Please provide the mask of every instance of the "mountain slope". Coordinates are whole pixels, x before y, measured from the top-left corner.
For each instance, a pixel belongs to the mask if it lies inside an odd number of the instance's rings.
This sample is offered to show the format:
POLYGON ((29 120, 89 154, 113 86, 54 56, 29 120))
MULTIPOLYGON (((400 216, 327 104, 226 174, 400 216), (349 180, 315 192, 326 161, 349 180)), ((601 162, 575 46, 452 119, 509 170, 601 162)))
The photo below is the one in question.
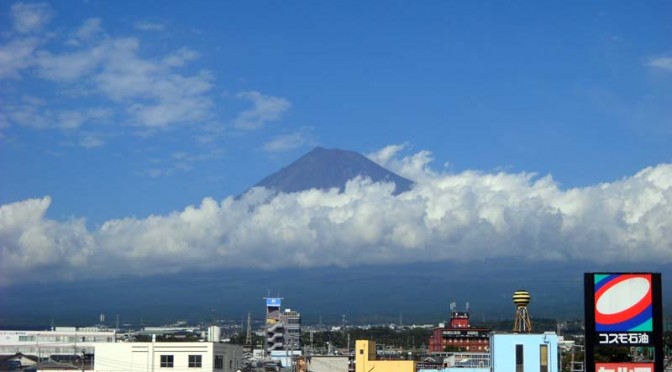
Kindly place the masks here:
POLYGON ((314 188, 320 189, 339 188, 342 192, 347 181, 358 176, 368 177, 375 182, 393 182, 395 186, 395 195, 409 190, 413 182, 394 173, 380 166, 357 152, 317 147, 289 165, 258 182, 255 186, 262 186, 276 191, 285 193, 298 192, 314 188))

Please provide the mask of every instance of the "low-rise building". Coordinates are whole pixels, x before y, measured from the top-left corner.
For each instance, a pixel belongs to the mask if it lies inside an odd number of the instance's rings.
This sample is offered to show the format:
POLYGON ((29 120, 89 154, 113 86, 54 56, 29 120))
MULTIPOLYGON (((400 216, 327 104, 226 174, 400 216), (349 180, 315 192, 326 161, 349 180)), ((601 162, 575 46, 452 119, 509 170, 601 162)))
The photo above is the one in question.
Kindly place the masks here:
POLYGON ((102 344, 96 346, 94 371, 101 372, 145 372, 163 370, 186 370, 196 372, 201 371, 234 372, 242 368, 243 347, 239 345, 205 342, 133 342, 129 343, 102 344))
POLYGON ((411 360, 378 360, 376 350, 376 344, 374 341, 364 340, 356 340, 355 357, 355 372, 366 372, 370 371, 383 372, 416 372, 416 362, 411 360))
POLYGON ((528 371, 557 372, 559 367, 558 356, 558 337, 553 331, 541 334, 492 334, 493 349, 491 355, 491 362, 495 371, 528 371))
POLYGON ((88 328, 66 327, 57 327, 51 330, 37 331, 0 331, 0 355, 13 355, 17 353, 21 353, 27 355, 32 355, 41 358, 51 357, 55 355, 73 355, 92 354, 96 345, 104 343, 114 343, 116 340, 116 332, 113 330, 105 330, 94 327, 88 328))
POLYGON ((348 356, 339 356, 325 355, 323 356, 310 356, 305 358, 306 365, 308 370, 312 372, 349 372, 350 361, 348 356))
POLYGON ((419 369, 418 372, 505 372, 526 371, 559 372, 558 336, 554 333, 548 332, 541 334, 522 334, 518 333, 508 334, 490 334, 490 342, 491 348, 489 361, 490 367, 487 367, 487 361, 483 361, 483 365, 479 364, 475 366, 462 365, 438 369, 419 369))
POLYGON ((473 352, 488 353, 490 349, 489 344, 489 339, 490 329, 484 328, 472 327, 469 320, 469 313, 465 312, 451 311, 451 318, 448 327, 442 324, 438 327, 434 329, 429 341, 429 350, 431 353, 452 352, 473 352))

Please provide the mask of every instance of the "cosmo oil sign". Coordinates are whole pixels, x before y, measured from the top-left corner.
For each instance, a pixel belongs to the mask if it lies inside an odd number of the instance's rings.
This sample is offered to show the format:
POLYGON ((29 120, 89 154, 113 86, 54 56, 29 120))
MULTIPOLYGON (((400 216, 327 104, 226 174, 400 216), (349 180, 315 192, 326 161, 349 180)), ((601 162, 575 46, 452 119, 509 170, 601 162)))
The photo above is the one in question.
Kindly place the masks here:
POLYGON ((661 278, 659 273, 587 273, 584 277, 584 287, 586 330, 586 353, 587 371, 643 371, 662 371, 662 364, 657 368, 658 363, 662 363, 662 320, 661 278), (654 363, 642 364, 626 363, 615 369, 616 364, 594 363, 595 349, 606 350, 616 347, 646 347, 654 349, 654 363))
POLYGON ((594 274, 594 303, 595 329, 601 336, 599 343, 649 344, 648 336, 653 330, 652 274, 594 274), (607 332, 615 332, 619 335, 626 332, 630 335, 638 336, 625 339, 621 337, 606 337, 607 332))

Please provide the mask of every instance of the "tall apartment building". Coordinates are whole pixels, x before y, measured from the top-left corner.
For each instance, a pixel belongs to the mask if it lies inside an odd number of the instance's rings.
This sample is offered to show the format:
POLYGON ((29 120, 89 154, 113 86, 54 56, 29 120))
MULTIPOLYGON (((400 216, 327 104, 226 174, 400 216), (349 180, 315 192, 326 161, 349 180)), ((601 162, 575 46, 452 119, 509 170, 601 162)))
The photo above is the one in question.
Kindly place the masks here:
POLYGON ((289 309, 281 310, 281 298, 266 298, 266 352, 270 354, 276 351, 297 351, 301 350, 300 338, 301 334, 301 317, 299 312, 289 309))
POLYGON ((301 350, 301 346, 300 342, 301 336, 301 316, 299 312, 289 309, 285 309, 280 316, 280 320, 284 326, 284 338, 285 344, 284 346, 285 350, 301 350))

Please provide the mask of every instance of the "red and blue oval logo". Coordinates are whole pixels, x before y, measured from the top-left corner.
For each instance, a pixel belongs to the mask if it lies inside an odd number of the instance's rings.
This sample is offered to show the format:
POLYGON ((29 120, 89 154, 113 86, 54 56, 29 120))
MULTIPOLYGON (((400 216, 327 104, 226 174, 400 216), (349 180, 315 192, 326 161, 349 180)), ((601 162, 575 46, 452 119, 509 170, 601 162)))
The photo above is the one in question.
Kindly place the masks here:
POLYGON ((600 279, 595 285, 595 319, 597 331, 651 331, 652 315, 652 283, 650 274, 612 274, 600 279))

